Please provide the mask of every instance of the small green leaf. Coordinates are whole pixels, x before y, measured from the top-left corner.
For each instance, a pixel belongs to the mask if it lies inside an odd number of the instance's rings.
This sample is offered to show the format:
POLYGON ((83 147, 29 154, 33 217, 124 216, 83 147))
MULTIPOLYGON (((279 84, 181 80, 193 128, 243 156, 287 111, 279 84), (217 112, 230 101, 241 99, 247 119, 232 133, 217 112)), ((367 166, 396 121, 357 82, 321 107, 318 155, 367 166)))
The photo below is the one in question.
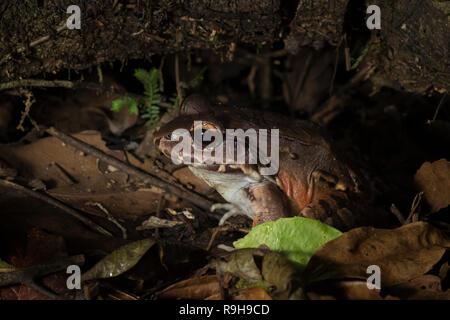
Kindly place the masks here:
POLYGON ((190 88, 194 88, 198 86, 203 80, 204 78, 204 74, 207 68, 208 67, 203 67, 197 75, 192 79, 188 82, 188 87, 190 88))
POLYGON ((111 110, 115 112, 117 112, 121 110, 123 106, 129 105, 128 106, 130 115, 131 114, 136 114, 136 116, 139 112, 138 110, 139 102, 138 100, 130 97, 123 97, 113 101, 112 104, 111 110))
POLYGON ((7 263, 0 259, 0 271, 1 273, 1 269, 15 269, 15 267, 7 263))
POLYGON ((129 114, 134 115, 138 115, 139 113, 138 103, 135 99, 133 102, 129 104, 129 114))
POLYGON ((122 107, 126 104, 126 102, 124 98, 120 98, 113 101, 112 100, 112 105, 111 110, 115 112, 116 112, 120 111, 122 107))
POLYGON ((155 243, 155 241, 151 239, 143 239, 145 240, 136 241, 123 246, 107 255, 92 268, 82 275, 82 281, 94 279, 115 277, 127 271, 136 265, 142 257, 155 243))
POLYGON ((298 267, 303 270, 316 250, 329 241, 339 237, 342 233, 338 230, 328 225, 316 220, 300 217, 294 217, 292 218, 283 218, 276 221, 264 223, 253 228, 248 235, 234 242, 234 246, 238 249, 247 248, 257 248, 261 245, 265 245, 273 251, 278 252, 284 255, 298 267))
POLYGON ((369 50, 369 42, 368 42, 362 51, 360 56, 356 59, 351 59, 352 61, 351 70, 353 70, 357 68, 360 64, 364 58, 367 54, 369 50))

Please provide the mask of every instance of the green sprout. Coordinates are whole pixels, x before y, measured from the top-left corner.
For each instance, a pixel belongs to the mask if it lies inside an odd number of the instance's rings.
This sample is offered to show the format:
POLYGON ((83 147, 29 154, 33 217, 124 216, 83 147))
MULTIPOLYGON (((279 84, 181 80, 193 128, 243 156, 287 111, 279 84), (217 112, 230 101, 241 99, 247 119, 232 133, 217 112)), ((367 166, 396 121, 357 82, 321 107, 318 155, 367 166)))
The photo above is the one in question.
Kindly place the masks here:
MULTIPOLYGON (((150 129, 154 128, 160 120, 160 106, 161 100, 159 72, 157 68, 153 68, 148 71, 143 69, 136 69, 134 75, 141 83, 144 88, 143 98, 136 98, 127 96, 117 99, 112 102, 111 110, 117 112, 127 105, 129 113, 135 115, 139 115, 142 119, 146 119, 146 126, 150 129)), ((183 85, 181 92, 182 94, 182 98, 184 98, 186 94, 186 90, 197 86, 202 82, 204 73, 207 67, 205 67, 192 79, 188 83, 183 85)), ((180 107, 180 101, 178 101, 178 96, 175 92, 169 100, 172 102, 171 110, 180 107)))

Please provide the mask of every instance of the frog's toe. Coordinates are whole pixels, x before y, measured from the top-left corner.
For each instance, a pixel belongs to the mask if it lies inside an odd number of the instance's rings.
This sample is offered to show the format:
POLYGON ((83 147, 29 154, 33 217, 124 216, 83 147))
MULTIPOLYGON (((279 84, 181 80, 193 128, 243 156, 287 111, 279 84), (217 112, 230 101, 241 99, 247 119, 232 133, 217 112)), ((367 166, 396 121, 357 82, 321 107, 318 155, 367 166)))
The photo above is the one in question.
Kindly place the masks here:
POLYGON ((224 210, 230 211, 234 209, 235 210, 237 210, 237 207, 234 205, 230 203, 216 203, 212 205, 210 209, 212 212, 223 209, 224 210))
POLYGON ((219 226, 223 225, 227 219, 228 220, 231 217, 239 215, 242 215, 249 216, 243 212, 240 208, 235 205, 228 203, 218 203, 211 206, 211 211, 214 211, 222 209, 227 211, 226 212, 222 217, 219 222, 219 226))

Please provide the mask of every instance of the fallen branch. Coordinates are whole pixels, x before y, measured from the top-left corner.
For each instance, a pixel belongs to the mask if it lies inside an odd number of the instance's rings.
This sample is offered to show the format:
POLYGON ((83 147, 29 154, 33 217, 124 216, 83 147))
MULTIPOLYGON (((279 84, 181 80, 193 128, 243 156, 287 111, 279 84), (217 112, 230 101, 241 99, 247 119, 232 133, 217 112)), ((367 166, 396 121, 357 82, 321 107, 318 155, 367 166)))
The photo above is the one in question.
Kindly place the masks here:
POLYGON ((11 82, 0 83, 0 91, 14 88, 23 87, 54 87, 73 88, 77 85, 74 82, 65 80, 52 80, 32 79, 21 79, 23 80, 9 81, 11 82))
POLYGON ((80 221, 93 230, 98 232, 103 235, 112 236, 112 234, 106 230, 89 219, 80 214, 79 212, 47 194, 32 190, 25 187, 21 185, 8 180, 0 179, 0 184, 9 187, 13 188, 23 193, 46 202, 55 207, 62 210, 80 221))
POLYGON ((213 202, 187 189, 175 186, 152 175, 135 167, 121 161, 116 158, 111 156, 96 148, 62 132, 59 131, 52 127, 46 130, 46 132, 67 144, 72 146, 86 154, 93 156, 130 175, 135 177, 144 182, 155 186, 165 191, 190 202, 204 210, 209 210, 213 203, 213 202))
POLYGON ((0 273, 0 287, 18 284, 22 284, 27 286, 52 299, 59 299, 60 297, 49 290, 40 285, 35 282, 35 279, 64 270, 70 265, 76 265, 80 266, 84 264, 85 260, 84 255, 76 255, 76 256, 57 258, 40 265, 17 269, 13 269, 13 271, 0 273))

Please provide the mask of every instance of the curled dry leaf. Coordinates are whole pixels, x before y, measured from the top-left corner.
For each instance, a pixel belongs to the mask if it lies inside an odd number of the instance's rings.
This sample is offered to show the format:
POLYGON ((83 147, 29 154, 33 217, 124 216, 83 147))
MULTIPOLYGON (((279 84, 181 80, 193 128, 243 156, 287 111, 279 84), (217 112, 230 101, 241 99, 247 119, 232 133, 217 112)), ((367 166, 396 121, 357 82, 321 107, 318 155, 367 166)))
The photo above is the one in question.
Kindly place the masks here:
POLYGON ((273 288, 270 294, 275 299, 301 299, 301 292, 299 289, 299 282, 298 269, 286 258, 280 254, 269 250, 257 249, 241 249, 233 252, 224 257, 224 260, 216 260, 216 268, 218 272, 225 273, 230 273, 250 283, 264 283, 265 286, 273 288), (260 262, 257 265, 256 261, 260 262), (261 268, 258 267, 260 264, 261 268))
POLYGON ((136 265, 142 257, 156 242, 151 239, 143 239, 145 240, 136 241, 123 246, 112 252, 106 256, 92 268, 82 275, 82 281, 94 279, 115 277, 127 271, 136 265))
POLYGON ((380 295, 380 290, 376 289, 368 289, 366 281, 356 280, 333 280, 331 281, 324 281, 314 284, 313 287, 309 288, 306 295, 310 300, 331 300, 335 299, 344 300, 380 300, 384 299, 380 295))
POLYGON ((450 290, 443 292, 441 286, 441 280, 439 277, 432 275, 424 275, 417 278, 411 280, 405 283, 400 284, 393 287, 389 289, 389 295, 401 298, 401 299, 418 300, 450 300, 450 290))
POLYGON ((432 208, 432 212, 436 212, 443 208, 447 207, 450 203, 450 162, 445 159, 441 159, 432 163, 428 162, 424 163, 417 172, 414 178, 414 181, 419 190, 423 191, 426 199, 432 208))
POLYGON ((264 255, 263 250, 245 249, 237 250, 224 257, 224 260, 216 260, 216 269, 220 270, 223 273, 230 273, 236 276, 249 282, 259 282, 263 280, 261 272, 256 264, 253 256, 257 255, 261 256, 264 255))
POLYGON ((389 287, 409 280, 422 275, 431 269, 441 258, 445 252, 446 248, 450 247, 450 238, 440 230, 424 222, 416 222, 393 230, 377 229, 370 227, 357 228, 345 233, 340 237, 327 243, 315 252, 304 272, 304 279, 310 282, 329 278, 338 279, 348 278, 367 279, 369 275, 366 271, 370 265, 376 265, 380 267, 381 273, 381 287, 389 287))
POLYGON ((180 221, 174 221, 163 219, 153 216, 151 216, 141 224, 142 225, 138 227, 135 229, 139 231, 141 230, 145 230, 157 228, 171 228, 178 225, 182 225, 184 223, 180 221))
MULTIPOLYGON (((231 300, 273 300, 272 298, 266 291, 263 287, 257 286, 256 287, 246 288, 231 290, 229 293, 231 300)), ((220 293, 215 293, 217 294, 212 295, 205 299, 206 300, 220 300, 222 299, 220 295, 220 293)))
POLYGON ((208 297, 218 295, 220 296, 220 284, 216 276, 217 275, 204 275, 206 276, 196 277, 178 282, 168 287, 161 292, 158 296, 158 298, 163 299, 205 299, 208 297))

